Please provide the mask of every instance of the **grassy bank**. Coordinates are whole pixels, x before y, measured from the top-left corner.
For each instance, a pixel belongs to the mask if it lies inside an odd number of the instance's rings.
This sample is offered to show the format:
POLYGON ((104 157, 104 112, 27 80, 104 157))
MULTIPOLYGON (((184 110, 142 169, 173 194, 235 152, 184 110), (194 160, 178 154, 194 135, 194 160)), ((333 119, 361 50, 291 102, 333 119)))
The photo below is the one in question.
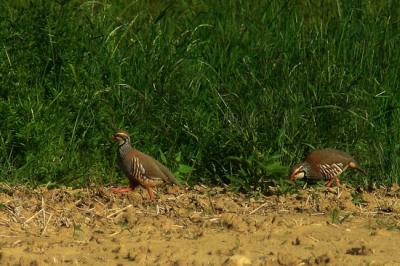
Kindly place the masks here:
POLYGON ((312 148, 335 147, 352 153, 367 171, 369 176, 353 175, 352 180, 361 185, 398 182, 400 175, 400 91, 399 84, 400 54, 399 1, 212 1, 88 1, 4 0, 0 5, 0 172, 2 180, 35 184, 50 182, 61 185, 82 185, 89 181, 101 183, 117 182, 122 177, 115 165, 115 146, 110 136, 118 127, 131 131, 133 141, 138 148, 158 158, 166 157, 168 166, 180 173, 183 179, 190 182, 223 182, 249 190, 266 185, 265 181, 279 182, 287 173, 287 168, 312 148), (186 175, 184 165, 192 166, 193 171, 186 175))

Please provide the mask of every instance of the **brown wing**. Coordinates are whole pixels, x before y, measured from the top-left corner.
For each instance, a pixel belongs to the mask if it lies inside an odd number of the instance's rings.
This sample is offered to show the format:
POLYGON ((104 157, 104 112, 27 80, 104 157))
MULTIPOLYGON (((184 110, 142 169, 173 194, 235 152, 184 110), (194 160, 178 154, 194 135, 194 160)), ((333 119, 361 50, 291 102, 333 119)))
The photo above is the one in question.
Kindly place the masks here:
POLYGON ((312 163, 316 165, 319 164, 329 164, 342 163, 345 165, 349 164, 351 162, 355 162, 355 161, 352 156, 342 151, 334 149, 322 149, 320 150, 316 150, 312 152, 306 157, 306 161, 312 162, 312 163))
POLYGON ((309 164, 310 170, 309 168, 308 177, 312 179, 322 179, 329 178, 333 175, 339 175, 345 168, 348 164, 354 160, 350 155, 344 152, 335 149, 331 149, 327 149, 315 150, 310 153, 305 159, 309 164))
POLYGON ((170 181, 169 177, 162 170, 159 166, 160 163, 150 156, 137 150, 134 151, 135 156, 139 158, 142 164, 145 169, 147 176, 151 178, 151 177, 156 178, 161 178, 165 181, 170 181))
POLYGON ((347 169, 348 165, 344 165, 343 163, 336 163, 332 164, 323 164, 319 165, 320 169, 321 169, 320 171, 325 178, 330 180, 338 176, 344 171, 347 169))
POLYGON ((130 176, 133 180, 132 179, 131 183, 136 183, 136 182, 145 187, 146 187, 153 184, 152 183, 151 180, 150 180, 145 168, 143 165, 141 160, 137 156, 133 156, 131 160, 131 169, 130 176))
POLYGON ((168 181, 177 185, 181 185, 177 180, 176 178, 168 168, 159 162, 160 161, 155 160, 155 161, 159 167, 160 169, 164 174, 164 175, 168 177, 168 181))
POLYGON ((177 185, 181 185, 180 184, 172 173, 168 168, 158 161, 152 157, 146 154, 135 149, 134 151, 134 155, 138 157, 141 161, 146 171, 147 176, 151 178, 160 178, 164 180, 165 182, 169 182, 173 183, 177 185))
POLYGON ((317 179, 315 180, 322 179, 325 177, 321 174, 319 167, 319 165, 317 164, 310 164, 310 170, 307 175, 308 178, 313 179, 317 179))

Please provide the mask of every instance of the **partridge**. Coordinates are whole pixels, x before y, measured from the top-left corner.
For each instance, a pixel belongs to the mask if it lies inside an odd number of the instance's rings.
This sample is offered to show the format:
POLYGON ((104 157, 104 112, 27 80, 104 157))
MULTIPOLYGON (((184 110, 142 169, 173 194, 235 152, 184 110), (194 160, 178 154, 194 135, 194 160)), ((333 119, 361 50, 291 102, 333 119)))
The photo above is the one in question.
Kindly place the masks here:
POLYGON ((305 159, 302 163, 297 164, 292 168, 290 178, 293 182, 298 178, 307 178, 316 180, 325 179, 327 180, 326 186, 331 186, 334 180, 339 187, 340 184, 339 175, 349 168, 358 170, 365 173, 359 166, 352 156, 342 151, 334 149, 322 149, 312 151, 305 159))
POLYGON ((160 178, 165 181, 180 185, 169 169, 158 161, 150 156, 141 152, 133 147, 132 148, 130 137, 127 131, 120 130, 115 134, 113 136, 113 140, 118 141, 119 146, 118 147, 117 162, 120 168, 129 180, 130 186, 126 188, 117 188, 112 190, 115 192, 128 192, 133 190, 139 185, 146 189, 150 200, 153 200, 153 189, 156 184, 152 181, 156 178, 160 178))

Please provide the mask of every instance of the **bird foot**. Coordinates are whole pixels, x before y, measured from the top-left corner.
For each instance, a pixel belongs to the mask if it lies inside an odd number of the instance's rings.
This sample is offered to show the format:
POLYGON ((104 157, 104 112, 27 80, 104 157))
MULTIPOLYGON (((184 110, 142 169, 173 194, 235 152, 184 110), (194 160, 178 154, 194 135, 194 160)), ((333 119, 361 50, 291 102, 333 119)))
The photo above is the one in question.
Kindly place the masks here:
POLYGON ((328 187, 331 187, 334 180, 336 184, 336 186, 340 187, 338 186, 340 186, 340 181, 338 177, 336 177, 329 179, 328 182, 327 181, 325 185, 328 187))
POLYGON ((148 200, 149 202, 153 201, 154 197, 154 193, 156 193, 156 191, 152 188, 147 188, 148 196, 148 200))
POLYGON ((125 187, 127 188, 112 188, 111 191, 115 193, 124 193, 128 192, 133 191, 133 189, 129 187, 125 187))
POLYGON ((329 181, 325 183, 326 188, 327 187, 331 187, 332 185, 333 180, 329 180, 329 181))

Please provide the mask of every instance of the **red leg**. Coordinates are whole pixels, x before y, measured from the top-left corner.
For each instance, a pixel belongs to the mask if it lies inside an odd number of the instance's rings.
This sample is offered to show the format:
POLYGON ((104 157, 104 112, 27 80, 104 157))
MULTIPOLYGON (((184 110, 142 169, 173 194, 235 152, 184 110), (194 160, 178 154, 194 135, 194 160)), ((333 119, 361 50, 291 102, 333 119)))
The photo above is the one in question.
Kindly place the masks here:
POLYGON ((130 187, 122 187, 120 188, 111 188, 111 191, 115 193, 124 193, 129 192, 134 190, 134 188, 130 187))
POLYGON ((149 201, 152 201, 154 197, 154 193, 153 192, 152 187, 147 187, 146 189, 148 193, 149 199, 149 201))
POLYGON ((327 187, 331 187, 333 180, 333 178, 331 178, 331 180, 330 178, 326 184, 327 187))
POLYGON ((130 180, 130 185, 129 187, 113 188, 110 190, 116 193, 124 193, 132 191, 138 186, 139 186, 139 183, 130 180))
POLYGON ((335 179, 337 187, 338 186, 340 186, 340 181, 338 177, 336 175, 335 179))
POLYGON ((338 177, 336 176, 334 177, 329 179, 327 183, 326 182, 326 186, 331 187, 331 186, 334 180, 337 186, 340 186, 340 181, 338 177))
POLYGON ((154 192, 153 188, 155 187, 155 184, 151 182, 148 182, 142 185, 145 189, 146 189, 148 193, 148 197, 149 201, 152 201, 154 197, 154 192))

